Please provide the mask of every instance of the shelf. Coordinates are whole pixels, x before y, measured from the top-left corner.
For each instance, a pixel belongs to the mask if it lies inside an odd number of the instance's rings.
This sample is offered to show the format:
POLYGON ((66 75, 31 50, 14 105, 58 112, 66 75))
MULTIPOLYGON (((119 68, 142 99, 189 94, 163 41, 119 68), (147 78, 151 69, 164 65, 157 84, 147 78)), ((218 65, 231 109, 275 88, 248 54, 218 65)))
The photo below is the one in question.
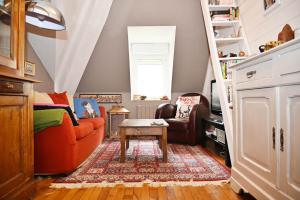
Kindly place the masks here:
POLYGON ((224 11, 228 10, 233 7, 236 7, 236 5, 232 4, 228 5, 209 5, 208 8, 209 6, 209 11, 224 11))
POLYGON ((246 57, 227 57, 223 58, 219 58, 219 61, 224 61, 237 60, 242 60, 248 58, 246 57))
POLYGON ((212 21, 212 26, 231 26, 240 25, 240 20, 223 21, 219 21, 220 20, 216 21, 212 21))
POLYGON ((223 79, 224 83, 232 83, 232 79, 223 79))
POLYGON ((245 39, 242 37, 237 37, 235 38, 215 38, 215 40, 217 44, 218 45, 231 44, 239 42, 245 39))

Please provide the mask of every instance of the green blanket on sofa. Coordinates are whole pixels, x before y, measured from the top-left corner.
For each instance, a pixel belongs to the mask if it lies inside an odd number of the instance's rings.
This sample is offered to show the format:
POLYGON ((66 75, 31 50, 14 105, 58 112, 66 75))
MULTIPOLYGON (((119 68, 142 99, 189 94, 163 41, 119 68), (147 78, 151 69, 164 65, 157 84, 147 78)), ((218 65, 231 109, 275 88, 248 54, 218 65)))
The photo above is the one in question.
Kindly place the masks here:
POLYGON ((44 110, 35 110, 34 113, 34 132, 36 133, 41 131, 49 127, 61 125, 63 120, 63 116, 65 112, 65 110, 63 109, 46 109, 44 110))

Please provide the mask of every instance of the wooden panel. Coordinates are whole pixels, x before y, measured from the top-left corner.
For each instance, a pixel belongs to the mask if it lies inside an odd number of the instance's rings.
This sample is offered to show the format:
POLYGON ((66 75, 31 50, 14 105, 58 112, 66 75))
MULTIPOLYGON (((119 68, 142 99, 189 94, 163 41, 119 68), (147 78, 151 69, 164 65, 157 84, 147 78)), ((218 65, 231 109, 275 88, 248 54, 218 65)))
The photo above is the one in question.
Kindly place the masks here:
POLYGON ((237 155, 238 155, 237 162, 242 166, 250 171, 258 177, 264 178, 266 182, 275 185, 276 169, 275 150, 273 147, 272 128, 275 127, 275 88, 270 89, 250 90, 241 91, 237 93, 238 103, 238 125, 239 123, 237 139, 238 150, 237 155))
POLYGON ((126 128, 126 135, 162 135, 162 128, 158 128, 154 127, 155 128, 126 128))
POLYGON ((300 138, 300 125, 299 121, 300 117, 300 85, 282 87, 280 93, 281 106, 281 117, 282 141, 283 147, 280 152, 281 175, 282 179, 280 187, 284 190, 286 194, 290 195, 293 199, 300 199, 300 156, 299 152, 300 138))

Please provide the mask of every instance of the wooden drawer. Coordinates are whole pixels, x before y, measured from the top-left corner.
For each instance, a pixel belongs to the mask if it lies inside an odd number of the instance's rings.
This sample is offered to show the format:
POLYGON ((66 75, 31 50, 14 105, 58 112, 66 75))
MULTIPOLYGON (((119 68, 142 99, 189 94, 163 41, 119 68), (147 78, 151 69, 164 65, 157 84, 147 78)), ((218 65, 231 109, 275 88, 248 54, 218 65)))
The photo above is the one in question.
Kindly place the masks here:
POLYGON ((155 127, 151 128, 153 127, 149 128, 126 128, 125 130, 125 134, 128 135, 162 135, 162 128, 155 127))
POLYGON ((249 63, 250 64, 243 68, 237 70, 237 75, 236 77, 237 83, 241 83, 253 81, 260 80, 268 78, 272 78, 272 66, 273 66, 271 57, 262 61, 249 63))
POLYGON ((300 45, 296 46, 296 47, 280 52, 276 61, 276 70, 278 77, 279 84, 293 84, 300 83, 300 45))
POLYGON ((23 83, 21 82, 14 81, 8 80, 0 79, 0 93, 23 93, 23 83))

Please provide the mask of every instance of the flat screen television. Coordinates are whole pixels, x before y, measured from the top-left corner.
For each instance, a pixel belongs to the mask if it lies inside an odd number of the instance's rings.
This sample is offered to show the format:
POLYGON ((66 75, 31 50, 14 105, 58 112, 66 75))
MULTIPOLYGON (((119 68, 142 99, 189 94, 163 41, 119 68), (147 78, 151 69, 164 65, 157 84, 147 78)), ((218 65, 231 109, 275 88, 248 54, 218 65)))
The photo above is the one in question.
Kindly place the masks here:
POLYGON ((216 84, 216 80, 212 80, 211 83, 211 113, 213 113, 213 114, 221 116, 222 114, 221 106, 220 101, 217 90, 216 84))

